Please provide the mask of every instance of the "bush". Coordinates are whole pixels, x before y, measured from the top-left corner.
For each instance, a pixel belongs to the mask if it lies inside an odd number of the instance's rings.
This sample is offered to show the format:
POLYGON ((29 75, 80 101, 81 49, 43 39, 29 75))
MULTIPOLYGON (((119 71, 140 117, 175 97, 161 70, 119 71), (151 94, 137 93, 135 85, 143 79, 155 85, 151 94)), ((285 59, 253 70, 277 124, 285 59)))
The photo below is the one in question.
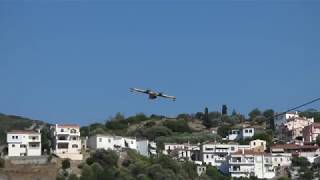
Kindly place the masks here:
POLYGON ((98 150, 92 154, 90 158, 87 159, 87 163, 90 165, 94 163, 95 162, 99 163, 102 167, 106 168, 107 167, 117 167, 118 158, 119 158, 115 151, 100 149, 98 150))
POLYGON ((64 169, 65 170, 70 168, 71 166, 70 159, 64 159, 62 162, 62 169, 64 169))
POLYGON ((143 129, 142 132, 142 136, 148 138, 146 139, 154 140, 159 137, 164 136, 168 136, 172 134, 172 132, 169 128, 162 126, 158 126, 156 127, 152 127, 147 129, 143 129))
POLYGON ((230 129, 231 130, 230 126, 220 126, 217 131, 218 135, 220 135, 222 137, 226 137, 229 133, 230 129))
POLYGON ((153 121, 150 121, 148 122, 143 126, 148 127, 152 127, 156 125, 157 124, 153 121))
POLYGON ((5 160, 1 158, 0 159, 0 168, 4 168, 5 166, 5 160))
POLYGON ((79 180, 79 179, 75 174, 71 174, 68 179, 69 180, 79 180))
POLYGON ((191 130, 188 124, 185 120, 177 120, 173 121, 168 120, 163 123, 164 126, 170 129, 174 132, 191 132, 191 130))
POLYGON ((310 162, 305 158, 303 157, 294 157, 292 160, 292 164, 293 166, 304 167, 310 166, 310 162))

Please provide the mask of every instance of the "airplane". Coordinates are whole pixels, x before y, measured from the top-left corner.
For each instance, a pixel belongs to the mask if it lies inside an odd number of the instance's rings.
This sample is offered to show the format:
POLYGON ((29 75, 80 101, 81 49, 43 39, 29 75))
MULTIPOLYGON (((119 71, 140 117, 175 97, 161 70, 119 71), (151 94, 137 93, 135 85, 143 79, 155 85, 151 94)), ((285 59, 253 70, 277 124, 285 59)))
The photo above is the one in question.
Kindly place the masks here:
POLYGON ((171 99, 174 101, 176 100, 176 97, 174 96, 170 96, 165 94, 161 92, 159 93, 155 91, 151 90, 147 89, 149 90, 138 89, 140 88, 130 88, 131 93, 132 92, 135 92, 144 93, 149 95, 149 99, 152 99, 153 100, 157 98, 157 97, 161 97, 171 99))

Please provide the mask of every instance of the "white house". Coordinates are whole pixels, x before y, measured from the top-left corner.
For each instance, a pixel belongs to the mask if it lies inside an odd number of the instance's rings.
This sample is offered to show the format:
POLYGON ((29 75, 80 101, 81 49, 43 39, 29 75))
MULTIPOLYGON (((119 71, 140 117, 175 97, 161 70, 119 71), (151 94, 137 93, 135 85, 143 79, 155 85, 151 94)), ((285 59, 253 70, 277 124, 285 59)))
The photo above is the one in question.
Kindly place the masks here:
POLYGON ((275 116, 274 120, 275 128, 279 128, 280 126, 285 124, 286 123, 288 119, 297 118, 299 117, 299 115, 297 111, 293 112, 281 113, 276 113, 275 116))
POLYGON ((98 134, 93 136, 92 136, 88 139, 87 144, 88 148, 95 150, 97 149, 114 150, 120 150, 124 148, 132 149, 137 151, 140 154, 145 156, 149 156, 150 154, 154 154, 156 150, 156 147, 155 143, 150 142, 147 140, 138 140, 135 138, 117 136, 98 134), (154 148, 155 148, 155 149, 151 149, 154 148))
POLYGON ((291 158, 292 160, 292 154, 290 153, 272 153, 272 158, 273 166, 276 167, 290 167, 292 163, 291 158))
POLYGON ((41 156, 41 136, 40 132, 21 130, 15 130, 7 133, 8 152, 8 156, 10 157, 17 156, 41 156))
POLYGON ((250 145, 245 145, 227 144, 206 144, 202 145, 202 160, 204 164, 214 166, 221 170, 222 172, 227 173, 228 171, 228 166, 227 159, 230 154, 233 153, 237 152, 238 150, 247 149, 251 149, 250 145))
POLYGON ((250 138, 254 136, 254 128, 243 128, 241 129, 237 129, 231 130, 230 134, 227 137, 228 140, 231 141, 243 139, 250 138))
POLYGON ((195 161, 196 163, 201 164, 200 150, 200 146, 199 145, 185 144, 169 143, 165 143, 164 145, 164 149, 163 154, 170 155, 168 154, 175 155, 175 158, 177 158, 181 160, 195 161))
POLYGON ((273 167, 272 158, 272 157, 268 155, 263 152, 256 152, 253 150, 246 150, 242 149, 235 153, 232 153, 229 158, 229 172, 231 176, 231 177, 235 177, 237 178, 241 177, 245 177, 249 178, 251 176, 255 176, 260 179, 267 178, 265 179, 270 179, 275 177, 275 171, 273 167))
POLYGON ((80 127, 79 125, 71 124, 59 124, 61 125, 56 124, 56 125, 51 127, 51 129, 53 137, 53 145, 54 149, 53 153, 57 155, 58 157, 63 158, 68 158, 72 160, 81 160, 83 159, 83 155, 81 154, 81 150, 82 146, 80 136, 80 127))

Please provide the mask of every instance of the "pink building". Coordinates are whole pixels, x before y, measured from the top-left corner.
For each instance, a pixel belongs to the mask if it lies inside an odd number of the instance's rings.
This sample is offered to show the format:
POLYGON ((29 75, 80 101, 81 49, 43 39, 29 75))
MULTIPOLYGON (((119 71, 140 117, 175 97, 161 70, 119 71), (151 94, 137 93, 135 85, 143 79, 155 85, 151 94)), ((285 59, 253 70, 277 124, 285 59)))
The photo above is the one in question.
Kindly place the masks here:
POLYGON ((307 126, 314 123, 314 119, 312 118, 310 119, 302 117, 293 117, 295 118, 288 119, 286 123, 283 126, 283 132, 286 137, 290 137, 292 141, 299 137, 303 138, 303 129, 307 126))
POLYGON ((307 126, 303 129, 303 138, 305 142, 315 142, 316 140, 316 139, 320 133, 320 123, 314 123, 312 124, 311 124, 307 126))

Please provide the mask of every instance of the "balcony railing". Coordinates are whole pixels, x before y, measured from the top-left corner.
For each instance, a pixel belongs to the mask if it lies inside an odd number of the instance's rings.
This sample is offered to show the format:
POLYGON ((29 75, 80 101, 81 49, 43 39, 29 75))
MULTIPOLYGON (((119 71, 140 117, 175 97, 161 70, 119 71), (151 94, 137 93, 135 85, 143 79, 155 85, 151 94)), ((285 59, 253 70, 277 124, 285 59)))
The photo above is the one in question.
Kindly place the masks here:
POLYGON ((249 173, 254 172, 254 169, 248 169, 234 168, 230 167, 232 168, 229 168, 229 172, 232 173, 249 173))
POLYGON ((252 164, 253 165, 254 164, 254 160, 250 160, 242 159, 240 160, 232 159, 228 161, 230 162, 228 163, 233 164, 252 164))

